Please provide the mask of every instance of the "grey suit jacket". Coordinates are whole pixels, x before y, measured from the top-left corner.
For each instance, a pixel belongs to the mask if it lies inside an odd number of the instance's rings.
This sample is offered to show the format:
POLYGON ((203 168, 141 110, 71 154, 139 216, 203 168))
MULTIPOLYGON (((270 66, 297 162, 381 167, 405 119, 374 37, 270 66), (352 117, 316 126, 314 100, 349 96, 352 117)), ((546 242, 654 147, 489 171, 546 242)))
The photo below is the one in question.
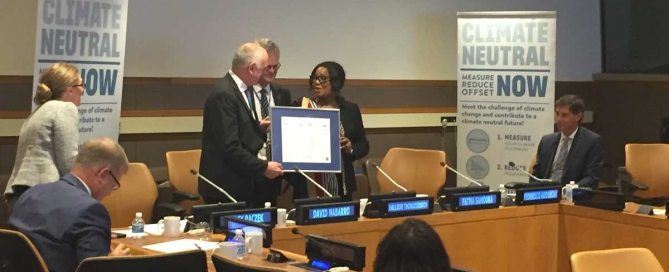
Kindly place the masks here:
MULTIPOLYGON (((564 172, 561 182, 563 185, 571 181, 575 181, 581 187, 588 187, 596 189, 603 172, 603 150, 601 138, 599 135, 583 127, 580 126, 575 136, 568 154, 564 172)), ((533 169, 533 174, 540 178, 550 178, 553 162, 561 136, 560 132, 546 135, 542 138, 537 151, 536 162, 533 169)))
POLYGON ((31 114, 23 124, 20 131, 15 163, 5 191, 6 195, 14 193, 12 186, 18 185, 33 186, 41 183, 52 182, 69 172, 75 157, 78 152, 78 146, 79 134, 78 130, 79 122, 79 114, 77 108, 73 103, 53 100, 44 104, 31 114))

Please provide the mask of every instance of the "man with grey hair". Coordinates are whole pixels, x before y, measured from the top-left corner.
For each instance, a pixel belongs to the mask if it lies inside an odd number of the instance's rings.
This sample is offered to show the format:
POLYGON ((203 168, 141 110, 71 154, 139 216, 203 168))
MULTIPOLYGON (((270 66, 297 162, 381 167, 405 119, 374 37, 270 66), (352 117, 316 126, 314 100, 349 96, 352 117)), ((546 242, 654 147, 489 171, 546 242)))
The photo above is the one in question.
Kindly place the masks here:
MULTIPOLYGON (((224 189, 239 201, 245 201, 252 207, 262 207, 266 200, 261 197, 267 182, 271 182, 282 173, 282 167, 279 163, 260 158, 258 153, 266 141, 266 131, 269 124, 268 120, 263 121, 261 114, 256 108, 255 92, 253 85, 257 84, 267 65, 268 57, 267 53, 258 43, 244 43, 237 51, 233 59, 232 68, 218 83, 205 102, 203 118, 202 145, 202 151, 200 163, 200 173, 224 189)), ((198 187, 198 191, 206 203, 231 202, 225 195, 218 191, 212 186, 201 180, 198 187)))
POLYGON ((87 140, 80 148, 79 152, 69 173, 56 182, 41 184, 32 187, 19 197, 9 218, 9 225, 28 236, 42 255, 50 271, 74 271, 82 260, 86 258, 106 255, 117 256, 129 255, 129 249, 122 243, 113 250, 110 249, 111 235, 111 221, 108 211, 99 201, 121 186, 119 180, 128 170, 128 161, 122 146, 107 137, 87 140))
MULTIPOLYGON (((260 38, 255 41, 268 52, 268 61, 267 66, 264 71, 257 84, 254 86, 257 110, 262 115, 263 121, 269 123, 269 112, 271 106, 292 106, 291 94, 289 90, 278 85, 273 82, 281 66, 280 59, 280 49, 277 43, 268 38, 260 38)), ((292 173, 284 174, 284 178, 293 188, 293 199, 308 197, 306 185, 304 178, 300 175, 296 175, 292 173)), ((281 181, 276 179, 276 182, 271 182, 267 184, 267 189, 261 191, 266 195, 262 196, 269 202, 275 204, 277 196, 281 193, 281 181)), ((271 158, 271 145, 265 144, 258 154, 261 157, 271 158)), ((268 132, 268 139, 270 137, 268 132)))

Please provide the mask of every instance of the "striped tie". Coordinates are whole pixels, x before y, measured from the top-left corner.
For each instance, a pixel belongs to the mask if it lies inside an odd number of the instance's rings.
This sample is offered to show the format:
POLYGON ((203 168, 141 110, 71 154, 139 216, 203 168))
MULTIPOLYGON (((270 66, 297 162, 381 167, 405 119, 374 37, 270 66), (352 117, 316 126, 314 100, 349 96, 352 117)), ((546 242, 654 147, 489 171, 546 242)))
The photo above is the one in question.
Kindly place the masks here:
POLYGON ((567 159, 570 139, 569 137, 563 137, 562 144, 558 152, 558 155, 553 165, 551 180, 560 182, 563 176, 567 159))
POLYGON ((267 90, 265 89, 263 89, 259 92, 261 92, 261 96, 260 100, 261 106, 261 111, 262 119, 265 119, 269 114, 269 101, 267 97, 267 90))

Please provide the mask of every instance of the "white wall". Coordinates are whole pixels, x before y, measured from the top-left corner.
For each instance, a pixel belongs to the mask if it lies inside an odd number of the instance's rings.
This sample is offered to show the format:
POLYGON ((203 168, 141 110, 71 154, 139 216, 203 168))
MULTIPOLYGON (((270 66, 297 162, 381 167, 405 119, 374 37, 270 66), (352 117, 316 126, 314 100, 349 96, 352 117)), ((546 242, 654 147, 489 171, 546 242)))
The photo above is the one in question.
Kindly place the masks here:
MULTIPOLYGON (((244 41, 267 36, 278 42, 282 50, 280 78, 305 78, 316 63, 326 60, 336 60, 345 67, 349 78, 362 79, 409 79, 454 80, 456 76, 456 11, 557 10, 557 81, 590 81, 592 74, 601 71, 599 0, 500 0, 496 1, 474 0, 446 1, 442 0, 229 0, 129 0, 125 76, 156 77, 220 77, 226 72, 236 47, 244 41)), ((0 75, 31 75, 33 67, 35 33, 36 0, 0 0, 0 75)))

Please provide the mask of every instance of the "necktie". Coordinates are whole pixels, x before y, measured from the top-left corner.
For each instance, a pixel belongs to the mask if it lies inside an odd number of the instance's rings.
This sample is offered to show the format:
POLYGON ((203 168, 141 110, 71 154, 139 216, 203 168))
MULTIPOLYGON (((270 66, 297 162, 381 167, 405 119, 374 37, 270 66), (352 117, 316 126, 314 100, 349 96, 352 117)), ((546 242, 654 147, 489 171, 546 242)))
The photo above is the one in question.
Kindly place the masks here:
POLYGON ((560 182, 564 173, 564 171, 568 154, 569 143, 571 139, 568 137, 563 137, 562 144, 558 152, 558 155, 553 165, 553 168, 551 174, 551 180, 560 182))
POLYGON ((245 90, 245 94, 246 96, 248 101, 248 105, 251 112, 252 112, 253 116, 257 121, 258 119, 257 113, 255 109, 254 94, 254 89, 250 86, 245 90))
POLYGON ((267 90, 265 89, 263 89, 259 92, 261 92, 261 96, 260 100, 261 106, 261 111, 262 119, 265 119, 269 114, 269 101, 267 95, 267 90))

